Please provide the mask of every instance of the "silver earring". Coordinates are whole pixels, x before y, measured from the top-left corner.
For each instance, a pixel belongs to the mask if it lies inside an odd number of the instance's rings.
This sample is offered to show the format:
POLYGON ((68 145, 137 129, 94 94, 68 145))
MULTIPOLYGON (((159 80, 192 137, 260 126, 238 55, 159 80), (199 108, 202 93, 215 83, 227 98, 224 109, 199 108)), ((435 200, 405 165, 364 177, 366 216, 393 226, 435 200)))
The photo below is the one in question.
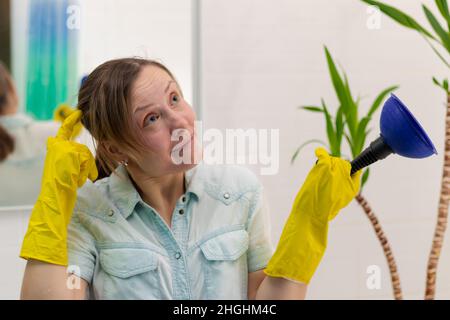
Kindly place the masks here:
POLYGON ((128 160, 124 160, 120 162, 120 163, 126 167, 128 166, 128 160))

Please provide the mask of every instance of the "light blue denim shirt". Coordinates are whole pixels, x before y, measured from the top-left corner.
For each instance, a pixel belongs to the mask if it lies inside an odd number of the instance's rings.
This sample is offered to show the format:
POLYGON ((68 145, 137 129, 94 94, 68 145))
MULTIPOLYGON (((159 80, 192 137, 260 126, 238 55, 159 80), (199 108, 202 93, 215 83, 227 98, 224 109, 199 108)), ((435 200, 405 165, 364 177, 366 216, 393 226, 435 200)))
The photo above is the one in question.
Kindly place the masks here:
POLYGON ((248 273, 265 268, 274 251, 270 238, 270 220, 262 186, 256 176, 247 168, 231 165, 209 165, 202 163, 185 172, 186 192, 178 200, 172 216, 171 228, 152 207, 142 201, 123 166, 118 166, 117 171, 124 179, 115 174, 93 183, 88 180, 78 192, 77 202, 68 231, 68 248, 70 269, 89 283, 89 299, 247 299, 248 273))

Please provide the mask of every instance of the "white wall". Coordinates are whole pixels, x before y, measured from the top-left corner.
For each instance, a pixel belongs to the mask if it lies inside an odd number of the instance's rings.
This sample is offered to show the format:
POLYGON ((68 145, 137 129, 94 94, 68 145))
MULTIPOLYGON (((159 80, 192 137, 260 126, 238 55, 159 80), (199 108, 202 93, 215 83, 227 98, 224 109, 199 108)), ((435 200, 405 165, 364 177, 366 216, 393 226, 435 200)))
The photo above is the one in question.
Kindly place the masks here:
MULTIPOLYGON (((272 216, 273 243, 277 243, 294 198, 315 160, 313 144, 305 148, 297 162, 292 166, 288 163, 297 146, 311 138, 326 139, 324 121, 320 115, 297 110, 297 105, 318 104, 322 96, 335 109, 337 101, 329 78, 323 47, 325 43, 338 61, 345 68, 354 92, 364 96, 362 106, 365 111, 378 93, 389 85, 399 84, 398 96, 407 104, 428 132, 440 154, 424 160, 403 159, 394 155, 372 166, 371 177, 364 193, 379 218, 392 246, 399 269, 405 298, 422 300, 425 286, 425 269, 436 219, 444 145, 445 98, 442 92, 430 82, 433 75, 442 78, 449 73, 419 35, 403 28, 383 16, 380 30, 369 30, 366 26, 368 16, 366 6, 357 1, 303 0, 216 0, 202 2, 203 108, 205 127, 230 128, 280 128, 280 170, 278 175, 260 177, 267 190, 272 216)), ((353 201, 333 222, 330 229, 328 250, 310 286, 308 299, 389 299, 393 297, 385 258, 369 222, 360 207, 353 201), (370 265, 380 265, 382 272, 382 290, 368 290, 366 286, 366 268, 370 265)), ((447 236, 440 262, 437 298, 450 298, 450 244, 447 236)), ((426 24, 419 1, 395 1, 388 2, 405 10, 426 24)), ((378 136, 377 121, 373 121, 371 138, 378 136)), ((434 0, 422 1, 434 9, 434 0)), ((373 118, 379 119, 379 111, 373 118)))
POLYGON ((185 98, 188 102, 192 102, 192 40, 191 1, 181 0, 97 0, 93 1, 86 0, 82 1, 81 47, 80 62, 82 74, 88 73, 101 63, 114 58, 136 56, 156 59, 163 63, 172 71, 182 87, 185 98))

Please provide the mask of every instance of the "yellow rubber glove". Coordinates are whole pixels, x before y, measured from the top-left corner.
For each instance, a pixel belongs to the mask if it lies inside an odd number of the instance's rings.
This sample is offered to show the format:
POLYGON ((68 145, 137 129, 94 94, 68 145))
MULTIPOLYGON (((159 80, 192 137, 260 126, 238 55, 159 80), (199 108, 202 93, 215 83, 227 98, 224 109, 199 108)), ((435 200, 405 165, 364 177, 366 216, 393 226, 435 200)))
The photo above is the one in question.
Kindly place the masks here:
POLYGON ((86 146, 69 140, 73 133, 73 129, 79 121, 81 116, 81 111, 77 110, 66 119, 55 137, 47 138, 47 150, 40 193, 32 211, 27 231, 23 241, 20 256, 25 259, 33 259, 55 264, 68 266, 67 248, 67 227, 70 221, 76 199, 77 189, 83 185, 88 177, 94 182, 98 174, 93 155, 86 146))
POLYGON ((361 170, 350 176, 351 168, 350 162, 336 157, 332 157, 322 148, 316 148, 315 153, 318 158, 318 162, 311 170, 296 197, 290 214, 284 228, 276 250, 264 271, 266 275, 288 279, 304 283, 309 283, 324 254, 327 244, 328 222, 335 217, 340 210, 349 204, 359 191, 361 170))
MULTIPOLYGON (((77 110, 73 108, 67 104, 61 104, 55 109, 54 113, 53 118, 55 121, 63 123, 65 120, 67 118, 74 112, 77 110)), ((70 140, 74 140, 80 133, 83 127, 80 121, 74 126, 70 140)))

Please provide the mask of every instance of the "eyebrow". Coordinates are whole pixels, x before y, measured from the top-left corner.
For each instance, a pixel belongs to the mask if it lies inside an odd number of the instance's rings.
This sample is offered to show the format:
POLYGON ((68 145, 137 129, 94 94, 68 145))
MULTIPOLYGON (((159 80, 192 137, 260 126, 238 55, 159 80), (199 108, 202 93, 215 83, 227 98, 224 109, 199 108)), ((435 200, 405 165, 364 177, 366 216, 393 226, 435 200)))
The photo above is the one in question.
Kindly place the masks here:
MULTIPOLYGON (((138 113, 137 112, 147 108, 153 105, 155 103, 152 103, 139 107, 135 109, 134 113, 138 113)), ((165 89, 164 93, 168 93, 167 92, 171 84, 175 82, 174 80, 170 80, 167 85, 166 89, 165 89)))

